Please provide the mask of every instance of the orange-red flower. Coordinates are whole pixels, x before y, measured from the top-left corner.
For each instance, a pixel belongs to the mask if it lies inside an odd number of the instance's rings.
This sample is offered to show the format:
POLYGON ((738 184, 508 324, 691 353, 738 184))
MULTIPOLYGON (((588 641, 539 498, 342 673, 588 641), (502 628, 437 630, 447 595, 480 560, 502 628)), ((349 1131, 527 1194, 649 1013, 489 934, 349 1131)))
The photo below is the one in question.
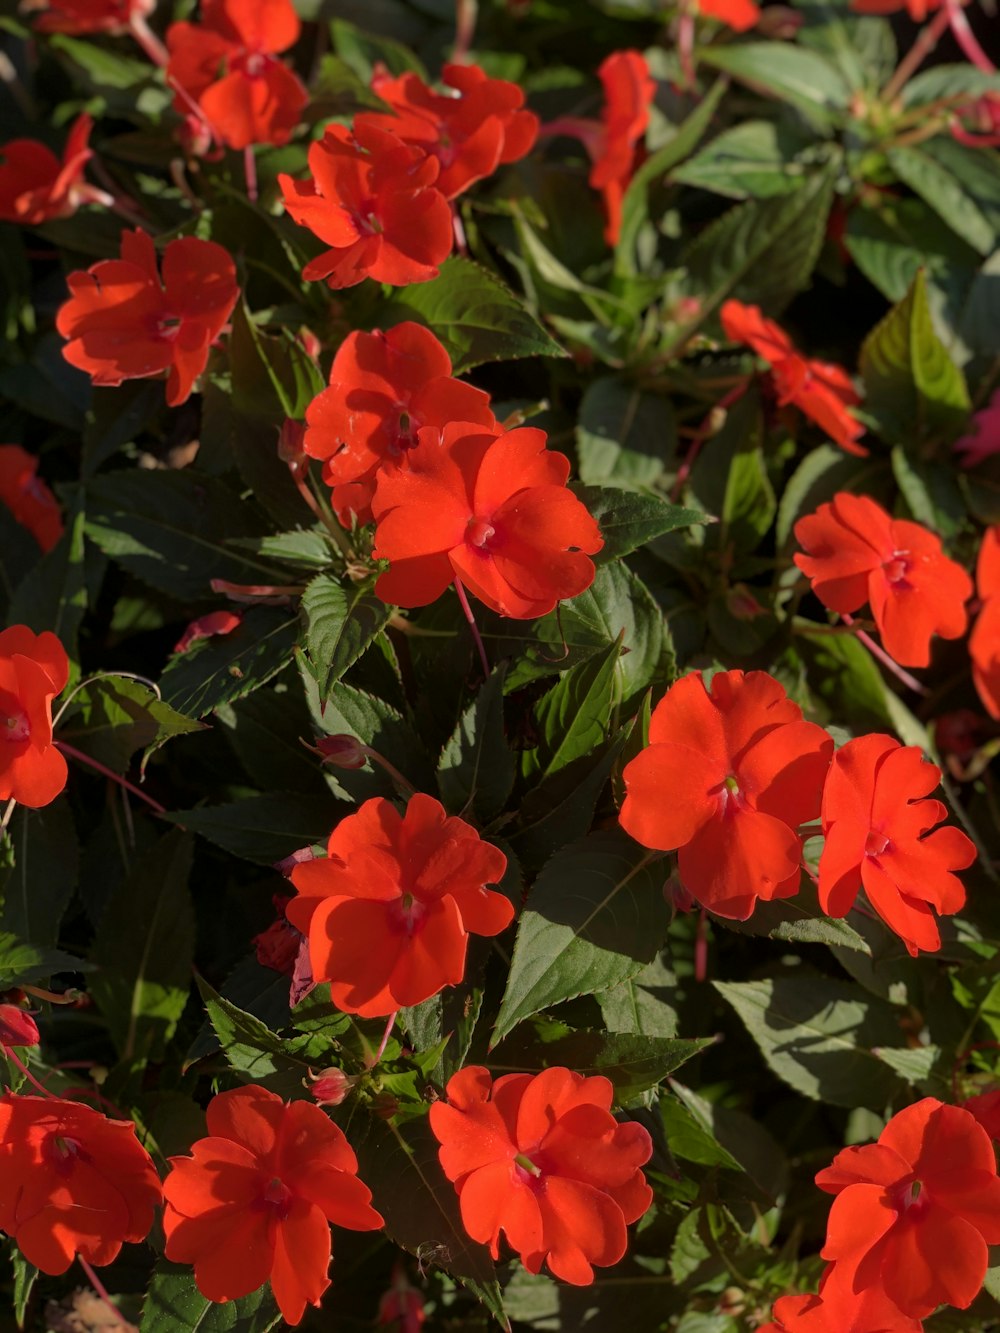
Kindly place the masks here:
POLYGON ((563 1067, 552 1067, 536 1075, 511 1073, 492 1082, 488 1069, 471 1065, 453 1076, 446 1088, 447 1099, 430 1107, 430 1127, 441 1145, 439 1155, 443 1171, 456 1186, 464 1228, 474 1240, 489 1244, 493 1258, 498 1258, 501 1230, 529 1273, 538 1273, 544 1261, 555 1276, 578 1286, 594 1281, 593 1267, 616 1264, 628 1247, 626 1227, 646 1213, 653 1196, 641 1169, 652 1153, 649 1131, 631 1120, 618 1124, 611 1112, 613 1086, 601 1076, 586 1078, 563 1067))
POLYGON ((209 125, 229 148, 242 149, 257 144, 286 144, 308 101, 307 91, 296 75, 275 57, 297 42, 301 25, 290 0, 203 0, 200 23, 178 22, 169 27, 166 37, 170 57, 165 77, 177 91, 174 107, 182 116, 190 113, 192 101, 197 104, 209 125))
POLYGON ((234 263, 225 250, 213 242, 187 237, 169 242, 164 252, 161 283, 152 237, 140 230, 122 233, 122 259, 100 261, 87 270, 69 274, 70 299, 59 309, 56 324, 61 335, 70 340, 62 352, 68 362, 91 375, 95 384, 116 386, 128 379, 156 377, 168 370, 166 401, 171 407, 187 401, 194 383, 207 364, 210 346, 228 321, 239 294, 234 263))
POLYGON ((795 537, 806 553, 794 556, 795 562, 811 581, 813 592, 826 607, 840 614, 852 613, 868 602, 886 650, 901 665, 924 667, 930 662, 930 640, 935 633, 948 640, 962 636, 968 624, 965 603, 972 594, 972 583, 964 569, 944 554, 940 539, 921 525, 907 520, 894 519, 871 498, 842 492, 795 525, 795 537))
POLYGON ((0 1098, 0 1228, 14 1239, 27 1260, 49 1275, 63 1274, 78 1254, 94 1265, 107 1265, 116 1258, 124 1241, 143 1241, 150 1230, 161 1195, 160 1181, 148 1153, 137 1141, 133 1122, 111 1120, 91 1108, 64 1099, 7 1094, 0 1098))
POLYGON ((834 742, 819 726, 803 720, 801 709, 788 698, 780 683, 764 672, 717 672, 708 691, 700 674, 692 672, 675 683, 652 712, 648 747, 624 768, 627 794, 620 813, 621 826, 642 845, 661 850, 679 850, 678 869, 685 890, 716 915, 737 919, 749 918, 759 898, 767 900, 794 895, 799 889, 802 848, 798 827, 819 816, 823 784, 834 742))
POLYGON ((360 524, 371 521, 371 504, 378 470, 405 464, 422 428, 436 427, 438 432, 451 421, 469 422, 493 432, 496 425, 487 393, 451 377, 451 362, 446 350, 429 328, 406 321, 385 332, 353 332, 342 342, 330 370, 330 387, 317 396, 306 411, 305 453, 324 462, 323 478, 333 489, 333 505, 345 526, 350 526, 352 513, 360 524))
POLYGON ((969 1112, 929 1097, 904 1109, 891 1119, 875 1144, 845 1148, 815 1179, 820 1188, 837 1196, 831 1208, 823 1257, 843 1266, 855 1294, 878 1287, 903 1314, 917 1320, 929 1315, 942 1303, 966 1309, 981 1289, 988 1262, 988 1245, 1000 1243, 1000 1188, 993 1146, 988 1135, 969 1112))
POLYGON ((46 5, 43 0, 44 10, 35 22, 37 31, 73 35, 82 35, 102 32, 117 35, 127 32, 133 17, 145 18, 154 11, 156 0, 49 0, 46 5))
POLYGON ((954 872, 967 867, 975 860, 976 847, 964 833, 952 826, 935 828, 949 813, 940 801, 924 799, 940 785, 940 768, 924 759, 917 746, 905 746, 888 735, 873 734, 851 740, 834 755, 823 794, 822 818, 825 843, 819 866, 819 898, 824 911, 837 918, 847 914, 863 886, 871 905, 915 957, 919 950, 939 950, 941 942, 935 914, 954 914, 964 905, 966 892, 954 872))
POLYGON ((296 865, 289 876, 299 895, 286 905, 286 916, 308 939, 314 981, 331 983, 331 1000, 341 1010, 367 1017, 381 1016, 417 1004, 463 979, 469 934, 495 936, 511 922, 514 908, 503 894, 486 888, 504 877, 507 858, 460 818, 448 816, 438 800, 418 793, 409 800, 404 817, 385 798, 370 799, 335 828, 328 841, 328 857, 296 865))
POLYGON ((931 13, 940 7, 944 0, 851 0, 851 8, 858 13, 870 15, 887 15, 906 10, 914 22, 923 23, 931 13))
POLYGON ((973 1115, 977 1121, 993 1140, 1000 1140, 1000 1088, 991 1091, 972 1096, 962 1103, 963 1108, 973 1115))
POLYGON ((32 534, 42 551, 47 552, 56 544, 63 532, 63 524, 59 505, 46 483, 37 476, 38 460, 17 444, 0 445, 0 501, 18 522, 32 534))
POLYGON ((976 589, 982 605, 969 639, 969 650, 972 666, 973 680, 982 703, 992 718, 1000 719, 1000 527, 995 526, 987 530, 983 537, 978 556, 976 575, 976 589))
POLYGON ((547 449, 544 431, 522 427, 497 435, 483 433, 467 423, 457 423, 420 432, 407 469, 381 472, 372 508, 377 523, 374 553, 391 564, 375 585, 379 597, 403 607, 423 606, 435 600, 456 577, 493 611, 518 619, 532 619, 551 612, 558 601, 578 595, 592 584, 595 570, 590 557, 604 546, 598 527, 582 503, 565 487, 570 465, 566 456, 547 449))
POLYGON ((755 26, 760 17, 760 7, 752 0, 697 0, 698 11, 702 16, 716 20, 739 32, 746 31, 755 26))
POLYGON ((68 657, 57 636, 47 631, 37 635, 24 625, 16 625, 0 632, 0 802, 13 799, 30 808, 39 808, 52 802, 65 786, 68 775, 66 761, 52 741, 51 700, 65 688, 69 672, 68 657))
POLYGON ((595 138, 592 153, 594 159, 589 178, 591 187, 602 191, 607 215, 605 238, 609 245, 615 245, 620 237, 623 198, 635 169, 639 145, 648 127, 650 107, 655 95, 656 85, 643 55, 637 50, 625 50, 609 54, 598 69, 604 92, 600 134, 595 138))
POLYGON ((109 195, 84 181, 84 167, 93 155, 88 142, 93 123, 91 117, 85 114, 78 117, 70 129, 61 160, 45 145, 35 140, 19 139, 0 145, 0 220, 33 226, 51 219, 71 217, 83 203, 110 203, 109 195))
POLYGON ((340 124, 328 127, 323 138, 310 146, 308 162, 312 177, 301 182, 281 173, 278 178, 287 211, 297 223, 307 227, 330 248, 304 266, 303 277, 309 280, 324 279, 332 289, 349 287, 368 277, 393 285, 404 285, 436 278, 439 266, 451 251, 453 238, 451 213, 447 200, 437 187, 439 160, 358 119, 353 131, 340 124))
POLYGON ((392 114, 364 112, 354 120, 356 129, 362 122, 395 136, 440 161, 440 171, 435 187, 451 200, 475 182, 492 174, 499 164, 516 162, 530 151, 537 137, 539 124, 536 114, 524 108, 524 93, 515 83, 488 77, 483 70, 472 64, 445 64, 440 80, 449 92, 435 92, 413 71, 393 79, 385 70, 376 72, 371 88, 392 108, 392 114))
POLYGON ((863 426, 849 411, 861 401, 847 372, 839 366, 805 357, 798 352, 788 335, 774 322, 765 318, 758 307, 730 299, 721 307, 720 316, 725 336, 732 341, 746 344, 769 365, 779 405, 792 404, 820 426, 840 447, 853 454, 863 456, 869 452, 857 442, 865 432, 863 426))
POLYGON ((193 1143, 190 1157, 171 1157, 172 1170, 164 1183, 166 1258, 194 1265, 195 1281, 202 1294, 212 1301, 225 1302, 252 1293, 269 1280, 283 1317, 292 1326, 301 1320, 306 1304, 318 1306, 330 1283, 328 1272, 331 1256, 330 1223, 355 1231, 379 1230, 385 1222, 371 1206, 371 1191, 357 1178, 358 1162, 343 1133, 317 1105, 300 1100, 286 1105, 278 1096, 254 1084, 216 1095, 206 1109, 208 1136, 193 1143))
POLYGON ((763 1326, 757 1333, 922 1333, 923 1323, 902 1313, 877 1285, 856 1293, 851 1286, 851 1276, 840 1264, 830 1264, 820 1279, 819 1295, 788 1295, 776 1301, 773 1310, 774 1322, 763 1326))

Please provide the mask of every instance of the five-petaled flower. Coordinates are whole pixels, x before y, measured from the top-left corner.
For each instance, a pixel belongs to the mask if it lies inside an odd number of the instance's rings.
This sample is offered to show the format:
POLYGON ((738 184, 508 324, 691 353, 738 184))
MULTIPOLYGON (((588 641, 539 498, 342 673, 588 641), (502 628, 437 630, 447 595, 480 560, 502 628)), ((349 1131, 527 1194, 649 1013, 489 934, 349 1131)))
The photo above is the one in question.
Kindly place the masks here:
POLYGON ((96 1266, 109 1264, 116 1258, 124 1241, 142 1242, 150 1231, 161 1196, 160 1181, 147 1151, 138 1143, 133 1122, 109 1119, 93 1109, 68 1100, 7 1094, 0 1098, 0 1228, 15 1240, 27 1260, 52 1276, 65 1272, 77 1254, 96 1266))
POLYGON ((674 684, 652 712, 648 747, 624 768, 627 794, 620 813, 621 826, 642 845, 661 850, 678 850, 678 871, 685 889, 704 906, 721 917, 747 919, 759 898, 767 900, 795 895, 800 885, 802 838, 797 829, 819 815, 824 780, 833 750, 833 740, 818 726, 803 719, 800 707, 788 698, 780 683, 764 672, 717 672, 707 690, 701 674, 691 673, 674 684))
POLYGON ((649 1131, 632 1121, 617 1122, 611 1112, 613 1085, 601 1076, 587 1078, 562 1067, 551 1067, 536 1075, 510 1073, 492 1083, 488 1069, 471 1065, 453 1076, 446 1087, 447 1099, 430 1107, 430 1126, 440 1145, 441 1167, 457 1189, 463 1225, 474 1240, 489 1244, 493 1259, 498 1258, 501 1231, 528 1271, 538 1273, 544 1261, 556 1277, 579 1286, 594 1281, 593 1267, 616 1264, 627 1250, 627 1225, 644 1215, 653 1197, 641 1169, 652 1153, 649 1131))
POLYGON ((111 204, 110 195, 84 181, 84 169, 93 154, 89 146, 89 136, 94 122, 85 114, 78 117, 70 129, 61 160, 45 145, 33 139, 17 139, 0 145, 0 220, 33 226, 52 219, 69 218, 82 205, 88 203, 111 204))
POLYGON ((452 423, 444 428, 421 431, 407 468, 379 473, 372 507, 376 521, 375 556, 389 561, 389 570, 379 577, 375 591, 384 600, 406 608, 430 604, 457 578, 494 612, 517 619, 533 619, 551 612, 560 600, 576 596, 591 585, 596 570, 590 557, 602 548, 603 540, 592 516, 566 486, 570 464, 564 455, 547 449, 544 431, 522 427, 495 436, 465 423, 452 423))
POLYGON ((96 33, 119 35, 128 31, 133 18, 144 19, 153 12, 157 0, 48 0, 47 4, 43 2, 43 8, 34 25, 38 31, 71 35, 84 35, 96 33))
POLYGON ((351 287, 367 277, 396 286, 432 280, 453 248, 452 215, 447 199, 436 186, 440 168, 438 158, 358 118, 353 130, 339 124, 328 127, 323 138, 309 146, 308 163, 312 176, 301 182, 281 173, 278 178, 287 212, 329 247, 302 269, 305 280, 325 280, 332 289, 351 287))
POLYGON ((759 6, 752 0, 694 0, 698 12, 701 16, 718 21, 738 32, 744 32, 755 26, 762 15, 759 6))
POLYGON ((635 169, 640 143, 646 132, 656 85, 644 56, 639 51, 626 50, 612 53, 602 63, 598 70, 604 91, 600 133, 593 141, 593 163, 589 178, 591 187, 602 191, 607 217, 605 237, 609 245, 615 245, 620 236, 624 195, 635 169))
POLYGON ((991 1138, 969 1112, 928 1097, 904 1109, 891 1119, 875 1144, 845 1148, 815 1177, 818 1187, 837 1196, 830 1211, 823 1257, 841 1267, 855 1293, 878 1287, 904 1315, 921 1320, 943 1303, 966 1309, 980 1290, 988 1266, 988 1245, 1000 1243, 1000 1182, 991 1138))
POLYGON ((167 81, 176 91, 174 107, 182 115, 188 115, 196 104, 208 125, 228 147, 239 150, 258 144, 286 144, 308 101, 308 93, 298 77, 275 56, 296 43, 301 25, 290 0, 203 0, 200 23, 175 22, 165 34, 170 57, 166 72, 167 81))
POLYGON ((805 553, 794 556, 795 563, 811 581, 813 592, 827 608, 840 614, 852 613, 868 602, 887 653, 901 665, 923 667, 930 662, 930 640, 936 634, 946 639, 960 638, 967 626, 965 604, 972 592, 972 583, 966 571, 943 553, 941 540, 926 528, 909 520, 894 519, 871 498, 843 492, 795 524, 795 536, 805 553))
POLYGON ((59 505, 46 483, 37 476, 38 460, 17 444, 0 445, 0 503, 8 509, 15 520, 31 533, 41 550, 46 553, 55 546, 63 532, 63 523, 59 505))
POLYGON ((981 701, 992 718, 1000 719, 1000 527, 995 526, 988 529, 983 536, 977 561, 976 576, 976 590, 982 604, 969 638, 969 648, 973 680, 981 701))
POLYGON ((426 85, 416 72, 407 72, 395 78, 380 70, 372 80, 373 91, 393 109, 391 114, 364 112, 355 119, 355 126, 365 123, 395 136, 439 161, 440 171, 435 187, 451 200, 475 182, 492 174, 500 163, 513 163, 528 154, 537 138, 539 123, 534 113, 524 108, 524 93, 515 83, 488 77, 482 69, 472 64, 445 64, 440 80, 448 91, 440 94, 426 85))
POLYGON ((758 307, 730 299, 721 307, 720 318, 726 337, 732 341, 746 344, 769 365, 772 383, 780 406, 792 404, 817 424, 841 447, 850 453, 863 456, 869 452, 857 442, 864 433, 864 427, 849 411, 861 401, 848 373, 839 366, 803 356, 795 347, 788 335, 774 322, 765 318, 758 307))
POLYGON ((773 1322, 762 1326, 757 1333, 922 1333, 923 1323, 902 1313, 878 1285, 855 1292, 851 1284, 851 1274, 838 1264, 830 1264, 821 1276, 818 1294, 787 1295, 776 1301, 773 1310, 773 1322))
POLYGON ((116 386, 129 379, 154 377, 168 372, 166 400, 173 407, 187 400, 198 377, 205 368, 212 343, 228 321, 239 294, 233 260, 219 244, 187 236, 170 242, 164 250, 161 281, 152 237, 140 230, 122 233, 122 259, 100 261, 87 270, 69 274, 70 299, 59 309, 55 326, 68 341, 62 352, 68 362, 91 375, 96 385, 116 386))
POLYGON ((194 1265, 195 1281, 203 1296, 220 1303, 248 1295, 269 1280, 283 1318, 293 1326, 301 1320, 306 1304, 318 1306, 330 1283, 331 1223, 355 1231, 379 1230, 385 1223, 371 1205, 371 1192, 357 1177, 358 1162, 342 1131, 313 1102, 297 1101, 287 1104, 263 1087, 251 1085, 216 1095, 206 1110, 208 1136, 193 1143, 190 1157, 173 1157, 163 1190, 166 1203, 163 1221, 168 1259, 194 1265))
POLYGON ((935 828, 949 813, 941 802, 925 798, 939 786, 941 774, 939 767, 924 758, 917 746, 905 746, 888 735, 871 734, 848 741, 833 757, 823 794, 822 819, 825 842, 819 865, 819 899, 824 911, 835 917, 845 916, 863 887, 872 906, 915 957, 919 950, 938 950, 941 942, 935 914, 955 914, 965 903, 965 888, 953 872, 970 866, 977 855, 974 843, 956 827, 935 828))
POLYGON ((286 905, 286 916, 309 940, 313 980, 331 982, 331 999, 339 1009, 366 1017, 386 1015, 421 1002, 463 979, 469 934, 492 936, 503 931, 513 918, 513 906, 504 895, 487 887, 504 877, 507 858, 459 817, 449 817, 437 799, 418 793, 410 799, 403 817, 387 799, 373 798, 339 823, 329 838, 327 857, 296 865, 290 878, 299 895, 286 905))
POLYGON ((0 632, 0 802, 13 799, 30 808, 39 808, 52 802, 65 786, 68 774, 65 758, 53 743, 51 704, 66 685, 69 673, 68 657, 58 638, 49 630, 37 635, 25 625, 16 625, 0 632))
MULTIPOLYGON (((330 371, 330 386, 314 399, 306 413, 305 453, 324 462, 323 478, 333 489, 332 504, 345 526, 350 526, 352 514, 358 523, 371 522, 371 502, 379 469, 404 466, 422 428, 436 427, 439 433, 451 421, 469 422, 492 432, 496 425, 486 393, 451 376, 452 364, 445 348, 429 328, 406 321, 384 332, 351 332, 339 348, 330 371)), ((425 432, 425 446, 433 432, 425 432)))

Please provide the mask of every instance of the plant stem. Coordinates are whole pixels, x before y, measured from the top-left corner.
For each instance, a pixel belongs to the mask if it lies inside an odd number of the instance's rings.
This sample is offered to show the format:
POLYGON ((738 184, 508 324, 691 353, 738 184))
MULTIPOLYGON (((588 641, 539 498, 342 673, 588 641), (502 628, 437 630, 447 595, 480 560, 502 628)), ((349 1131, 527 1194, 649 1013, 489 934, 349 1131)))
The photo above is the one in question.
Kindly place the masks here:
POLYGON ((137 14, 133 14, 129 22, 129 30, 133 38, 152 62, 162 69, 168 64, 169 54, 166 47, 149 26, 144 16, 137 14))
POLYGON ((393 1011, 388 1017, 386 1025, 378 1048, 373 1058, 369 1067, 374 1067, 378 1065, 384 1053, 394 1026, 398 1011, 393 1011))
POLYGON ((45 1096, 57 1100, 63 1100, 59 1096, 48 1089, 32 1074, 30 1070, 11 1047, 4 1047, 4 1053, 7 1058, 26 1078, 31 1084, 45 1096))
POLYGON ((77 1258, 93 1289, 120 1323, 123 1330, 133 1330, 135 1326, 126 1319, 112 1299, 103 1283, 89 1262, 81 1254, 77 1254, 77 1258))
POLYGON ((74 747, 61 740, 54 740, 54 744, 68 757, 73 759, 90 767, 139 798, 152 808, 157 814, 165 814, 167 808, 139 788, 98 761, 78 750, 74 747))
POLYGON ((452 56, 453 63, 463 63, 467 60, 474 36, 478 15, 478 0, 456 0, 456 36, 452 56))
POLYGON ((936 47, 950 20, 947 5, 935 15, 931 22, 921 29, 913 45, 879 95, 879 100, 887 104, 892 102, 919 67, 936 47))
POLYGON ((463 584, 457 575, 454 580, 454 585, 459 601, 473 637, 486 678, 490 676, 490 669, 484 646, 470 605, 463 584))
POLYGON ((944 9, 954 37, 969 61, 982 72, 992 74, 997 72, 996 67, 981 46, 969 24, 961 4, 961 0, 945 0, 944 9))
POLYGON ((0 843, 7 832, 7 829, 17 804, 16 798, 11 798, 4 811, 2 818, 0 818, 0 843))
POLYGON ((856 637, 880 663, 909 689, 923 696, 928 694, 927 687, 899 665, 864 631, 855 627, 855 622, 852 616, 846 613, 842 613, 841 618, 844 624, 851 628, 856 637))
POLYGON ((251 203, 257 203, 259 195, 256 164, 253 145, 248 145, 244 150, 244 166, 246 182, 247 197, 251 203))

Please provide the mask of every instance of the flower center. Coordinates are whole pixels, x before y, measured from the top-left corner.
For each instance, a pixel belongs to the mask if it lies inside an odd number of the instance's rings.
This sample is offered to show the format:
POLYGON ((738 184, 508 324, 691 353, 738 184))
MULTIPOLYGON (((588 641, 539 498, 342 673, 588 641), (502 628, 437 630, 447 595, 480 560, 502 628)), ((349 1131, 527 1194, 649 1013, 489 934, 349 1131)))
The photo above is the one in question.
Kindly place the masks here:
POLYGON ((486 519, 474 516, 468 522, 466 534, 467 543, 479 549, 484 551, 488 548, 488 544, 495 535, 496 531, 495 527, 486 519))
POLYGON ((408 892, 404 892, 401 896, 398 907, 399 920, 408 935, 412 935, 426 913, 425 905, 408 892))
POLYGON ((290 1210, 293 1199, 293 1193, 285 1183, 277 1176, 270 1180, 263 1193, 263 1201, 280 1219, 284 1219, 290 1210))
POLYGON ((928 1194, 922 1181, 916 1180, 906 1181, 890 1189, 889 1193, 892 1205, 897 1212, 904 1215, 914 1209, 923 1209, 928 1203, 928 1194))
POLYGON ((65 1177, 71 1174, 77 1157, 81 1154, 80 1144, 75 1140, 62 1134, 55 1134, 46 1140, 44 1153, 50 1164, 60 1176, 65 1177))
POLYGON ((1 715, 3 724, 0 735, 9 742, 20 742, 30 739, 31 731, 30 723, 26 713, 17 708, 13 713, 1 715))
POLYGON ((158 318, 155 322, 155 336, 168 341, 173 341, 178 335, 182 322, 179 316, 165 315, 158 318))
POLYGON ((376 202, 374 198, 367 198, 360 201, 357 208, 347 208, 348 213, 360 236, 374 236, 382 234, 383 228, 376 209, 376 202))
POLYGON ((908 578, 910 567, 908 552, 895 551, 891 559, 883 563, 883 572, 888 582, 898 589, 902 590, 912 586, 908 578))
POLYGON ((536 1183, 540 1181, 542 1174, 541 1168, 525 1153, 517 1153, 514 1158, 516 1178, 522 1183, 536 1183))
POLYGON ((417 432, 420 427, 420 422, 411 415, 408 409, 401 405, 397 405, 399 409, 396 429, 391 438, 388 452, 390 456, 396 458, 417 445, 417 432))
POLYGON ((243 61, 243 73, 251 79, 260 77, 266 70, 270 59, 264 54, 252 51, 247 53, 243 61))
POLYGON ((865 847, 865 854, 873 859, 877 859, 892 850, 891 840, 881 832, 873 829, 867 837, 865 847))

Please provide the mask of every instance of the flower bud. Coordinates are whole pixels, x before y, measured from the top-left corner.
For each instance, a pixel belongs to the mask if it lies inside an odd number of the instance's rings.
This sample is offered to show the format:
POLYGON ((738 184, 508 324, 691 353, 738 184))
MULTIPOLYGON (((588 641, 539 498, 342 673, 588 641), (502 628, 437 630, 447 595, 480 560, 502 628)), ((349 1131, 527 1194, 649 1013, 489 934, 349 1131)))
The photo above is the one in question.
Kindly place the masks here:
POLYGON ((315 748, 322 756, 324 763, 331 763, 334 767, 346 770, 358 770, 367 764, 368 750, 359 740, 347 734, 338 734, 319 738, 315 748))
POLYGON ((0 1003, 0 1048, 36 1046, 40 1040, 39 1030, 31 1016, 16 1004, 0 1003))
POLYGON ((337 1106, 342 1104, 358 1081, 358 1076, 349 1076, 341 1069, 334 1067, 329 1067, 316 1074, 309 1073, 309 1089, 314 1099, 320 1106, 337 1106))
POLYGON ((295 472, 301 471, 308 464, 304 446, 306 427, 304 422, 286 419, 280 429, 277 450, 279 458, 295 472))

